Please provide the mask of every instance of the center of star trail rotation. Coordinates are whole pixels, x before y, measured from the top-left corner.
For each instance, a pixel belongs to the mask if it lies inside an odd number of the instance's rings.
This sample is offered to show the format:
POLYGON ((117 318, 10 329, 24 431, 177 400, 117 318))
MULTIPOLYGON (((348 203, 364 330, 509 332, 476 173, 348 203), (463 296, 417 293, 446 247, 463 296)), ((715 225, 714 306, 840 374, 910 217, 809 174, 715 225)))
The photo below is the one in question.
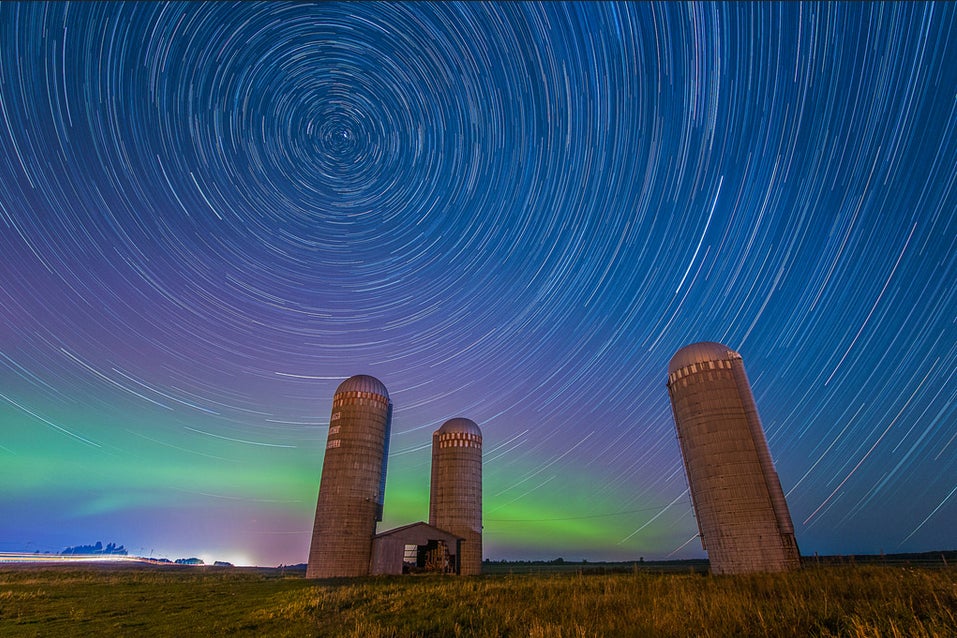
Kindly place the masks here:
POLYGON ((718 341, 742 353, 802 552, 840 553, 942 549, 951 544, 955 507, 957 200, 953 167, 957 164, 957 13, 947 4, 701 3, 0 3, 0 454, 1 508, 16 515, 0 527, 0 551, 115 541, 137 552, 231 552, 263 565, 305 561, 333 393, 347 376, 371 374, 387 385, 395 408, 383 529, 427 516, 430 434, 452 416, 470 418, 483 429, 485 550, 487 558, 621 559, 701 556, 665 384, 669 358, 689 342, 718 341))

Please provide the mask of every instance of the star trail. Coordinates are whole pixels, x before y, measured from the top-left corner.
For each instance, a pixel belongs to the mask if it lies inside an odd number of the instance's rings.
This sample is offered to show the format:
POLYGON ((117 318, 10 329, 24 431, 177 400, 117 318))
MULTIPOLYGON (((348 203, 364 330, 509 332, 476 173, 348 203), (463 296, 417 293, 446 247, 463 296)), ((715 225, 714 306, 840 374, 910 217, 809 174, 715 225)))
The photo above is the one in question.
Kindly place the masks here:
POLYGON ((721 341, 742 354, 804 554, 953 550, 957 494, 957 11, 948 3, 0 3, 0 9, 0 551, 51 551, 102 539, 144 555, 203 556, 261 565, 305 562, 334 389, 352 374, 373 374, 387 386, 395 407, 383 529, 427 518, 431 433, 450 417, 470 417, 485 433, 485 556, 603 560, 702 556, 665 385, 668 361, 681 346, 701 340, 721 341))

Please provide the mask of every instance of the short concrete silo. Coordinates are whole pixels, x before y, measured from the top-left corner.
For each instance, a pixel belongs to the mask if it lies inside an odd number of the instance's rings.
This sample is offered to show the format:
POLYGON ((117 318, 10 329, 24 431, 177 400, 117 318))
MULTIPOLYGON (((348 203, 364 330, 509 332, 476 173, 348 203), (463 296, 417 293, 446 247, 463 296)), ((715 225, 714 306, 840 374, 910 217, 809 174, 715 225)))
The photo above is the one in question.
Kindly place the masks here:
POLYGON ((459 555, 458 572, 463 575, 480 574, 482 565, 482 434, 475 422, 464 418, 455 418, 446 422, 433 434, 429 524, 463 538, 459 555))
POLYGON ((386 388, 377 378, 358 374, 340 384, 334 396, 306 576, 312 578, 360 576, 369 574, 373 540, 377 522, 381 520, 391 422, 392 405, 386 388))
POLYGON ((740 355, 721 343, 703 342, 684 347, 676 353, 669 364, 668 387, 678 436, 703 546, 708 554, 712 572, 718 574, 786 571, 799 566, 800 557, 788 508, 772 460, 740 355))

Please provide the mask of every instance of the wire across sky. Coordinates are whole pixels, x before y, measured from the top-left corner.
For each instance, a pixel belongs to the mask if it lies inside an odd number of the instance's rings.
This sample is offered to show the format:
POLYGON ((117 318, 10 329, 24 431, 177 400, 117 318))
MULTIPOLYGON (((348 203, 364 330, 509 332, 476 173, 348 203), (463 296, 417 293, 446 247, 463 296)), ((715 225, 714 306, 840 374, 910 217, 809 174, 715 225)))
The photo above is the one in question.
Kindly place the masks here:
POLYGON ((472 418, 484 431, 485 556, 492 558, 626 559, 701 556, 665 384, 669 358, 688 342, 719 341, 742 353, 803 553, 859 553, 952 549, 957 499, 957 13, 948 3, 5 3, 0 4, 0 519, 0 551, 52 551, 101 539, 145 555, 200 556, 262 565, 305 562, 333 393, 347 376, 370 373, 386 385, 395 407, 383 529, 427 518, 431 433, 450 417, 472 418))

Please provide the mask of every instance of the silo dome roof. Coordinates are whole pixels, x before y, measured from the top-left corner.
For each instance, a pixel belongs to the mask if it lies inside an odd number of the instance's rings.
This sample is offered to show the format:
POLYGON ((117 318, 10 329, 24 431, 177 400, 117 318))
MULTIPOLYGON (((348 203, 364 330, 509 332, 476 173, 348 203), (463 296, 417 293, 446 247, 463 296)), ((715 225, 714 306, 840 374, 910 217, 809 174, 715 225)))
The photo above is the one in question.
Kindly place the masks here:
POLYGON ((383 383, 374 377, 367 375, 355 375, 342 382, 337 388, 336 393, 357 391, 373 393, 384 397, 388 399, 389 395, 387 390, 383 383))
POLYGON ((438 434, 457 433, 465 433, 474 434, 480 436, 482 435, 480 428, 474 421, 466 418, 453 418, 444 423, 437 432, 438 434))
POLYGON ((669 374, 673 373, 692 364, 710 361, 724 360, 734 356, 740 356, 730 348, 720 343, 714 342, 700 342, 688 345, 678 350, 672 358, 669 364, 669 374))

